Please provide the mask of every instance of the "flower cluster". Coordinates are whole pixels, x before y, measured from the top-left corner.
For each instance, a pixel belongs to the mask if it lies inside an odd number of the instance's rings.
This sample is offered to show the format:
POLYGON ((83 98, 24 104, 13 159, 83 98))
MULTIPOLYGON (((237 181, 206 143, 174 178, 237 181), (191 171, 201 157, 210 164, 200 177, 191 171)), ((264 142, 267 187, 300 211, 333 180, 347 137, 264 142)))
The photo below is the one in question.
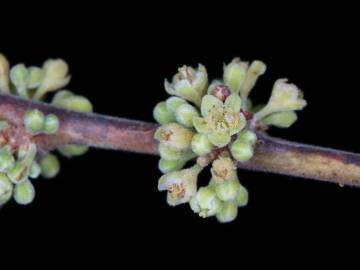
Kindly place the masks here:
MULTIPOLYGON (((32 139, 41 134, 55 134, 61 126, 61 122, 57 116, 53 114, 44 115, 42 111, 35 109, 26 112, 24 116, 23 126, 19 127, 0 118, 0 207, 10 200, 13 197, 16 202, 20 204, 28 204, 33 201, 35 194, 35 189, 30 179, 35 179, 41 176, 45 178, 53 178, 60 172, 60 163, 57 157, 51 153, 47 153, 43 155, 38 155, 38 149, 32 139), (20 145, 8 138, 19 136, 21 130, 25 130, 28 135, 20 145)), ((45 101, 49 93, 56 91, 50 102, 53 105, 61 108, 83 112, 93 112, 92 105, 88 99, 82 96, 76 95, 69 90, 63 89, 70 81, 70 77, 67 63, 61 59, 50 59, 45 62, 42 67, 31 66, 27 67, 23 64, 18 64, 11 67, 5 56, 0 53, 0 92, 38 101, 45 101)), ((87 146, 69 144, 60 146, 56 149, 67 158, 84 154, 88 150, 87 146)))
POLYGON ((236 168, 236 162, 247 162, 253 157, 257 142, 256 130, 260 129, 264 130, 271 126, 284 127, 290 127, 297 119, 295 111, 303 109, 306 104, 301 91, 294 85, 288 83, 286 79, 280 79, 275 82, 268 104, 260 106, 253 107, 249 95, 257 80, 266 70, 265 64, 260 61, 254 61, 250 64, 235 58, 232 62, 224 66, 223 80, 215 80, 209 83, 206 68, 200 64, 197 69, 186 66, 181 67, 170 83, 165 79, 165 90, 172 96, 156 105, 152 115, 161 126, 156 130, 154 137, 159 143, 158 150, 160 154, 159 169, 164 175, 160 178, 158 187, 159 191, 167 191, 167 203, 172 206, 189 203, 191 209, 202 218, 215 216, 219 222, 231 222, 237 217, 238 207, 248 205, 248 193, 245 187, 240 183, 236 168), (207 186, 198 187, 198 173, 211 164, 211 178, 207 186), (183 169, 186 164, 196 158, 195 164, 188 168, 183 169))

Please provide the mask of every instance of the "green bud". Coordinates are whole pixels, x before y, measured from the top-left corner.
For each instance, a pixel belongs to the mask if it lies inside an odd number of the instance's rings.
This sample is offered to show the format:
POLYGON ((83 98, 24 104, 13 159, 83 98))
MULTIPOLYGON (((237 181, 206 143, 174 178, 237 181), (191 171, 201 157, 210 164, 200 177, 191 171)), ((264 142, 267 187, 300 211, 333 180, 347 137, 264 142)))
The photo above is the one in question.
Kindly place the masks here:
POLYGON ((10 73, 10 78, 12 83, 13 83, 17 90, 19 95, 23 97, 28 97, 27 88, 28 83, 29 79, 29 73, 27 69, 24 64, 18 64, 11 68, 10 73))
POLYGON ((82 96, 79 96, 76 95, 65 98, 53 100, 52 104, 58 107, 70 110, 81 112, 92 112, 93 108, 91 102, 86 98, 82 96))
POLYGON ((29 67, 28 70, 29 73, 28 88, 32 89, 36 88, 41 84, 44 74, 43 70, 41 68, 37 67, 29 67))
POLYGON ((175 160, 183 158, 184 152, 180 151, 175 151, 166 146, 165 144, 161 143, 160 142, 158 149, 160 156, 165 159, 171 160, 175 160))
POLYGON ((44 125, 45 118, 44 114, 40 111, 36 109, 28 111, 27 111, 24 117, 24 124, 27 130, 28 131, 33 134, 36 134, 42 132, 44 125))
POLYGON ((190 202, 190 205, 193 211, 199 214, 199 216, 204 218, 209 217, 214 215, 221 210, 222 206, 222 204, 218 197, 217 197, 215 192, 213 188, 209 186, 205 187, 201 187, 198 191, 195 196, 194 201, 190 202))
POLYGON ((237 179, 237 172, 234 163, 231 158, 227 157, 219 157, 219 158, 213 161, 211 171, 212 176, 214 181, 219 184, 236 179, 237 179))
POLYGON ((209 140, 207 135, 198 133, 194 135, 191 142, 191 147, 193 152, 200 156, 205 155, 209 153, 213 150, 214 146, 213 145, 209 140))
POLYGON ((15 164, 15 160, 10 150, 10 148, 5 146, 1 149, 0 150, 0 171, 1 173, 5 173, 12 169, 13 168, 15 164))
POLYGON ((61 90, 57 92, 56 92, 52 99, 52 102, 50 102, 54 105, 61 100, 65 98, 67 98, 75 95, 74 94, 74 93, 68 90, 61 90))
POLYGON ((244 82, 246 75, 246 73, 247 69, 245 64, 241 62, 239 58, 235 58, 232 62, 224 67, 224 80, 225 84, 229 87, 230 91, 234 93, 238 93, 241 87, 244 82))
POLYGON ((33 98, 36 100, 41 100, 47 92, 53 91, 61 88, 68 84, 70 80, 70 76, 68 74, 68 66, 64 60, 60 59, 50 59, 44 63, 43 68, 44 73, 43 78, 39 87, 35 93, 33 98))
POLYGON ((68 144, 60 146, 56 149, 64 156, 70 158, 74 156, 79 156, 85 154, 89 149, 89 147, 82 145, 71 144, 68 144))
POLYGON ((233 200, 237 197, 240 185, 237 179, 232 179, 234 180, 224 181, 223 183, 215 185, 215 190, 217 195, 220 200, 225 201, 229 201, 233 200))
POLYGON ((44 122, 43 132, 47 134, 53 134, 57 132, 59 127, 59 120, 57 116, 53 114, 50 114, 46 116, 44 122))
POLYGON ((187 104, 187 101, 182 98, 178 97, 171 97, 167 99, 166 102, 167 109, 172 112, 175 113, 178 108, 179 107, 184 104, 187 104))
POLYGON ((161 158, 158 165, 160 171, 165 174, 170 172, 177 171, 181 169, 182 169, 186 162, 186 160, 184 159, 170 160, 162 158, 161 158))
POLYGON ((29 177, 33 179, 38 178, 41 173, 41 168, 39 164, 35 161, 34 160, 30 167, 29 173, 29 177))
POLYGON ((289 112, 281 112, 272 114, 262 119, 261 122, 262 125, 267 126, 272 125, 281 128, 287 128, 289 127, 297 121, 297 117, 296 113, 292 111, 287 111, 289 112))
POLYGON ((158 128, 154 134, 154 138, 158 140, 158 141, 166 146, 170 149, 174 151, 185 151, 190 149, 190 146, 192 138, 194 134, 191 130, 184 127, 176 123, 169 123, 158 128))
POLYGON ((18 161, 16 161, 14 166, 7 174, 7 175, 11 181, 15 184, 21 183, 22 182, 26 180, 29 174, 31 166, 33 162, 37 152, 37 148, 35 144, 30 144, 28 148, 24 150, 19 151, 18 155, 19 157, 18 161))
POLYGON ((222 208, 216 215, 217 220, 222 223, 227 223, 233 221, 237 216, 238 212, 238 208, 235 201, 229 201, 228 202, 224 202, 222 208))
POLYGON ((41 172, 42 176, 45 178, 52 178, 56 176, 59 173, 60 169, 60 164, 58 159, 55 155, 51 154, 47 154, 43 156, 40 162, 41 172))
POLYGON ((0 53, 0 92, 10 93, 9 80, 9 69, 10 69, 8 60, 6 58, 3 54, 0 53))
POLYGON ((159 102, 155 107, 153 111, 153 116, 156 121, 161 124, 165 124, 176 121, 175 120, 175 117, 173 113, 167 108, 166 102, 162 101, 164 102, 159 102))
POLYGON ((0 174, 0 206, 1 206, 7 202, 9 201, 12 196, 13 189, 13 185, 5 174, 1 173, 0 174))
POLYGON ((245 130, 238 134, 237 140, 247 144, 254 145, 256 143, 257 139, 257 137, 255 133, 249 130, 245 130))
POLYGON ((243 142, 239 140, 236 140, 231 144, 230 149, 231 153, 235 159, 241 162, 245 162, 251 159, 254 153, 253 147, 251 144, 243 142))
POLYGON ((35 195, 35 191, 34 187, 30 181, 28 180, 27 180, 23 182, 16 185, 15 184, 14 195, 14 199, 18 204, 25 205, 30 204, 34 199, 35 195))
POLYGON ((175 115, 177 122, 187 127, 193 127, 193 118, 199 116, 199 114, 196 108, 193 106, 189 104, 181 104, 177 109, 175 113, 175 115))
POLYGON ((238 206, 240 207, 245 206, 248 204, 248 192, 246 188, 244 186, 240 185, 239 188, 238 193, 236 197, 236 201, 238 206))

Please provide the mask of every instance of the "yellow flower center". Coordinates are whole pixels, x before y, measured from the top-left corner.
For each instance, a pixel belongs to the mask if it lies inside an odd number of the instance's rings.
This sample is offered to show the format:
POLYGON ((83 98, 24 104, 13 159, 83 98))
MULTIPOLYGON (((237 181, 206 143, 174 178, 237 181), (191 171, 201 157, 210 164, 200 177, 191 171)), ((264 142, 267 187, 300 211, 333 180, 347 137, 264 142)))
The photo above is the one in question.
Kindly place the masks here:
POLYGON ((185 192, 185 189, 184 184, 174 184, 168 188, 169 196, 170 194, 171 198, 175 200, 180 198, 184 198, 186 190, 185 192))

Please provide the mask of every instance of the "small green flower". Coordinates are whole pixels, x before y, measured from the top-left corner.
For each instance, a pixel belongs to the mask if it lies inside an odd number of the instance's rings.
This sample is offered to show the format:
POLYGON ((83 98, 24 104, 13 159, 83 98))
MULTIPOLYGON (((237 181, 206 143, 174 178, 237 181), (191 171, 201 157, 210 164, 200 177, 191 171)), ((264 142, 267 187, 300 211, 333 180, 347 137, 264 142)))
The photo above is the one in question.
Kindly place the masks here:
POLYGON ((13 185, 8 178, 5 173, 0 173, 0 206, 1 206, 10 200, 12 196, 13 190, 13 185))
POLYGON ((60 59, 51 59, 44 62, 43 69, 44 73, 43 78, 39 87, 36 91, 33 97, 36 100, 41 100, 47 92, 50 92, 61 88, 68 84, 70 80, 70 76, 68 74, 68 65, 64 60, 60 59))
POLYGON ((35 194, 35 189, 31 182, 28 180, 27 180, 23 182, 15 185, 14 194, 14 199, 18 204, 25 205, 29 204, 34 200, 35 194))
POLYGON ((178 108, 182 105, 184 104, 188 104, 186 100, 182 98, 173 96, 167 99, 166 102, 167 109, 173 113, 175 113, 178 108))
POLYGON ((236 219, 238 213, 238 209, 237 205, 235 201, 227 201, 229 202, 224 202, 222 208, 216 215, 217 220, 222 223, 227 223, 232 221, 236 219))
POLYGON ((179 72, 173 77, 172 84, 165 80, 165 89, 168 94, 178 96, 190 101, 194 103, 199 106, 200 106, 202 96, 205 94, 207 88, 208 80, 207 71, 203 65, 199 65, 198 69, 196 70, 191 67, 185 66, 179 68, 179 72))
POLYGON ((59 173, 60 169, 60 163, 58 159, 55 155, 48 153, 41 158, 40 163, 41 171, 41 175, 45 178, 52 178, 56 176, 59 173))
POLYGON ((241 132, 240 132, 237 137, 237 140, 242 142, 247 143, 251 145, 255 145, 255 144, 257 140, 257 135, 253 132, 249 130, 245 130, 241 132))
POLYGON ((43 131, 44 126, 45 118, 44 114, 39 110, 37 109, 33 109, 35 110, 31 110, 27 111, 24 117, 24 124, 27 130, 28 131, 32 134, 37 134, 43 131))
POLYGON ((245 162, 250 160, 253 156, 254 152, 253 145, 249 143, 241 141, 242 140, 237 139, 231 144, 230 149, 232 156, 237 160, 241 162, 245 162))
POLYGON ((29 74, 28 87, 30 89, 38 88, 42 81, 44 76, 44 72, 41 68, 37 67, 29 67, 28 70, 29 74))
POLYGON ((258 120, 260 120, 265 117, 273 113, 298 110, 302 110, 306 106, 307 102, 303 99, 303 95, 299 88, 293 84, 289 84, 286 79, 280 79, 275 82, 272 92, 271 96, 267 105, 263 109, 256 113, 254 117, 258 120))
POLYGON ((184 127, 176 123, 169 123, 158 128, 154 134, 154 138, 156 139, 162 144, 170 149, 174 151, 185 151, 190 149, 190 146, 192 138, 194 134, 191 130, 184 127))
POLYGON ((238 206, 241 207, 246 206, 248 203, 249 197, 247 189, 244 186, 240 185, 239 188, 238 193, 236 197, 236 201, 238 206))
POLYGON ((41 168, 39 164, 35 161, 34 160, 30 167, 29 173, 29 177, 33 179, 38 178, 41 173, 41 168))
POLYGON ((182 159, 178 159, 172 160, 161 158, 158 165, 160 171, 165 174, 170 172, 177 171, 182 169, 186 162, 186 160, 182 159))
POLYGON ((237 179, 237 174, 236 167, 234 163, 231 158, 227 157, 219 157, 219 158, 213 161, 211 171, 212 177, 215 182, 221 184, 225 182, 237 179))
POLYGON ((89 147, 82 145, 71 144, 68 144, 60 146, 56 149, 64 156, 70 158, 75 156, 79 156, 85 154, 89 149, 89 147))
POLYGON ((44 121, 43 132, 46 134, 53 134, 57 132, 60 124, 57 116, 53 114, 50 114, 46 116, 44 121))
POLYGON ((71 95, 73 96, 68 96, 63 98, 59 98, 53 99, 52 104, 55 106, 65 109, 81 112, 91 112, 93 111, 93 107, 90 101, 85 97, 76 95, 71 95))
POLYGON ((173 113, 167 107, 166 102, 162 101, 164 102, 159 102, 155 107, 153 111, 153 116, 156 121, 161 124, 165 124, 176 121, 175 120, 175 117, 173 113))
POLYGON ((10 93, 9 80, 9 72, 10 68, 9 63, 7 59, 4 55, 0 53, 0 92, 10 93))
POLYGON ((224 80, 225 84, 229 87, 232 93, 239 93, 240 89, 245 80, 246 76, 247 67, 247 63, 243 62, 241 62, 239 58, 234 58, 231 63, 225 66, 224 67, 224 80))
POLYGON ((230 201, 236 199, 240 188, 240 185, 237 179, 232 179, 230 180, 224 181, 223 183, 217 184, 215 186, 215 191, 219 199, 223 201, 230 201))
POLYGON ((199 113, 197 109, 193 106, 189 104, 183 104, 179 106, 175 112, 175 117, 178 123, 179 123, 187 127, 193 127, 193 118, 199 116, 199 113))
POLYGON ((282 112, 270 114, 270 115, 266 117, 261 120, 261 124, 264 126, 268 126, 272 125, 281 128, 287 128, 294 124, 297 120, 297 116, 295 112, 291 111, 287 111, 289 112, 282 112))
POLYGON ((211 95, 205 95, 201 104, 201 113, 203 117, 194 117, 193 122, 194 126, 199 133, 202 133, 207 135, 210 142, 218 147, 223 147, 229 143, 232 135, 236 134, 244 128, 246 124, 246 120, 244 116, 240 111, 241 107, 241 98, 236 94, 232 94, 226 99, 224 103, 217 98, 211 95))
POLYGON ((212 186, 208 186, 206 187, 202 187, 197 191, 196 195, 191 198, 190 202, 190 206, 192 210, 196 213, 198 213, 200 217, 204 218, 216 215, 221 209, 222 207, 222 203, 218 197, 217 196, 215 191, 212 186))
POLYGON ((197 188, 197 181, 198 175, 203 168, 196 164, 193 167, 179 171, 175 171, 168 173, 164 175, 159 179, 158 190, 163 191, 167 190, 167 201, 169 205, 174 206, 184 203, 188 202, 191 197, 195 195, 197 188))

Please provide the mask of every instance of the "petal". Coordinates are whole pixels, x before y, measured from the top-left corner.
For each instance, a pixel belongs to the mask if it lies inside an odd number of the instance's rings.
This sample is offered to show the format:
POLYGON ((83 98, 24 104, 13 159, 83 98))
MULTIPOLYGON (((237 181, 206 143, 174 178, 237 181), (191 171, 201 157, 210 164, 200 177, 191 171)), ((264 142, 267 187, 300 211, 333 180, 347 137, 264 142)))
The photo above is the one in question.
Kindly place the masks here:
POLYGON ((213 144, 218 147, 223 147, 227 145, 230 141, 231 139, 230 134, 221 132, 215 132, 208 134, 208 138, 212 144, 213 144))
POLYGON ((209 112, 212 108, 217 107, 219 108, 223 106, 223 105, 222 101, 215 97, 211 95, 206 95, 202 98, 201 105, 201 113, 203 116, 207 116, 209 112))
POLYGON ((174 95, 175 93, 175 91, 173 87, 173 84, 169 83, 167 79, 165 79, 164 84, 165 91, 170 95, 174 95))
POLYGON ((244 117, 243 113, 238 114, 240 115, 239 121, 233 124, 235 125, 231 126, 230 131, 230 135, 233 135, 238 133, 246 126, 247 122, 245 116, 244 117))
POLYGON ((207 126, 207 122, 204 118, 198 117, 194 117, 193 120, 193 124, 195 128, 198 131, 196 132, 203 133, 209 133, 210 131, 208 127, 207 126))
POLYGON ((240 111, 241 107, 241 99, 239 95, 237 94, 231 94, 225 101, 225 108, 226 108, 236 113, 240 111))

